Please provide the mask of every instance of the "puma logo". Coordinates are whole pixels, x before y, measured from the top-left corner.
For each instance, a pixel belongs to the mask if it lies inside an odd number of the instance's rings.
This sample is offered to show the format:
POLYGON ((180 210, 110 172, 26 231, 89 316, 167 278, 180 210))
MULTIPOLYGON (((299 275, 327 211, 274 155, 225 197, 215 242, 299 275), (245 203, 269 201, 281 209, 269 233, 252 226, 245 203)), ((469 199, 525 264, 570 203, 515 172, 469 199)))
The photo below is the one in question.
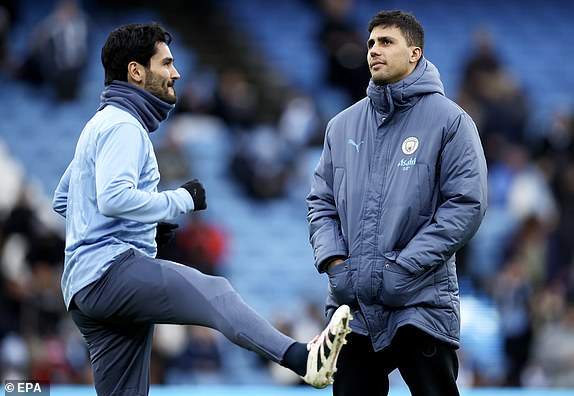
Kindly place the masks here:
POLYGON ((356 151, 358 152, 360 151, 360 147, 364 142, 365 141, 361 141, 357 144, 353 139, 349 138, 347 142, 349 144, 355 147, 356 151))

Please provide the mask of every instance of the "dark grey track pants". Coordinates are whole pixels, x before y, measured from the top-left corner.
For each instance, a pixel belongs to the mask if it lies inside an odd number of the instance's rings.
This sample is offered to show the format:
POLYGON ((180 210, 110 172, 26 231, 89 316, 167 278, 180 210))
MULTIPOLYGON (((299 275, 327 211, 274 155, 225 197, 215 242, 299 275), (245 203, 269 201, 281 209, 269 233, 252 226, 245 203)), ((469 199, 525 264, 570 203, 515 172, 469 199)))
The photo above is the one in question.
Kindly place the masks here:
POLYGON ((81 332, 88 346, 96 390, 99 396, 110 396, 147 395, 149 390, 149 371, 154 325, 160 323, 206 326, 218 330, 235 343, 280 364, 286 351, 295 341, 278 331, 246 304, 225 278, 206 275, 192 268, 172 262, 147 257, 131 249, 117 258, 108 271, 97 281, 80 290, 74 297, 69 311, 73 320, 81 332))

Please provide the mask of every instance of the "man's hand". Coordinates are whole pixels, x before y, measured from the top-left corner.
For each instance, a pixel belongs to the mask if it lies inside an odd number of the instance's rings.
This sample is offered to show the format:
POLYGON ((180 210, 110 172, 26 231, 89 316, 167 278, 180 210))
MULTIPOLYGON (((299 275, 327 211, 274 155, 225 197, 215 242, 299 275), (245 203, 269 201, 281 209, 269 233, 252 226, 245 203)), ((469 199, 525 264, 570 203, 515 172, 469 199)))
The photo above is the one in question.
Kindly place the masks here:
POLYGON ((203 210, 207 208, 206 200, 205 191, 204 187, 198 179, 194 179, 187 182, 181 186, 183 188, 187 190, 191 196, 193 200, 194 204, 194 211, 203 210))
POLYGON ((334 258, 334 259, 330 261, 327 265, 326 270, 329 270, 335 266, 340 264, 344 262, 345 260, 341 258, 334 258))
POLYGON ((158 247, 165 246, 174 239, 175 235, 175 229, 178 228, 178 224, 169 223, 165 222, 159 222, 156 227, 156 235, 155 240, 158 247))

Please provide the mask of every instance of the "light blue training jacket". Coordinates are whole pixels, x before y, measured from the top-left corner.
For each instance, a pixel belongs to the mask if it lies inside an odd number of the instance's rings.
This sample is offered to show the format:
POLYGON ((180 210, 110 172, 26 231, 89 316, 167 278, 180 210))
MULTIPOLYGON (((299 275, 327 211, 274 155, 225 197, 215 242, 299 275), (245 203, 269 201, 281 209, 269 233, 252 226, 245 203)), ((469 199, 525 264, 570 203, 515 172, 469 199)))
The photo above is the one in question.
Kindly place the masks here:
MULTIPOLYGON (((194 205, 190 194, 183 188, 160 192, 157 189, 160 178, 157 162, 147 128, 131 113, 115 105, 107 105, 97 112, 82 131, 77 144, 74 157, 57 186, 53 200, 54 210, 66 218, 66 243, 64 268, 61 284, 65 302, 68 308, 75 293, 96 280, 108 269, 115 257, 132 247, 151 257, 155 257, 157 250, 155 241, 156 225, 159 221, 174 219, 178 215, 193 211, 194 205)), ((146 98, 151 95, 133 86, 117 83, 118 87, 146 98)))
POLYGON ((430 62, 422 57, 413 73, 397 83, 380 87, 370 82, 365 98, 335 116, 328 124, 321 158, 315 170, 310 191, 307 197, 310 238, 318 271, 324 272, 325 259, 335 256, 349 257, 344 263, 329 269, 328 315, 337 305, 348 304, 354 308, 356 320, 350 322, 354 331, 371 337, 373 345, 377 351, 389 345, 399 326, 410 324, 455 347, 459 347, 460 333, 459 291, 455 265, 455 254, 476 232, 483 218, 487 205, 487 168, 478 132, 471 118, 456 104, 445 97, 438 71, 430 62))

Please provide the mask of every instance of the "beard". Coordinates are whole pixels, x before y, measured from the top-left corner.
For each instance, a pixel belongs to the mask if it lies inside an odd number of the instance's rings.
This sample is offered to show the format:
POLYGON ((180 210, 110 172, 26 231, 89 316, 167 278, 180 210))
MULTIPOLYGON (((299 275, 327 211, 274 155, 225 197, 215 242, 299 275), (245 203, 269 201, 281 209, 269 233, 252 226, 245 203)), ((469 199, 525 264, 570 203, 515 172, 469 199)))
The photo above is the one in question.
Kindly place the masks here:
POLYGON ((371 73, 371 78, 374 83, 378 86, 384 86, 398 81, 402 78, 395 74, 383 73, 378 72, 380 73, 371 73))
POLYGON ((388 84, 388 79, 383 78, 379 77, 376 77, 372 76, 372 79, 375 84, 375 85, 379 86, 383 86, 388 84))
POLYGON ((392 75, 391 77, 387 71, 387 73, 383 73, 382 71, 375 72, 371 70, 371 80, 378 86, 383 86, 389 84, 392 78, 392 75))
POLYGON ((152 72, 148 69, 147 75, 148 77, 146 80, 143 88, 161 100, 170 104, 175 104, 177 101, 177 96, 175 90, 173 81, 168 82, 152 72), (170 87, 173 88, 173 93, 170 93, 170 87))

